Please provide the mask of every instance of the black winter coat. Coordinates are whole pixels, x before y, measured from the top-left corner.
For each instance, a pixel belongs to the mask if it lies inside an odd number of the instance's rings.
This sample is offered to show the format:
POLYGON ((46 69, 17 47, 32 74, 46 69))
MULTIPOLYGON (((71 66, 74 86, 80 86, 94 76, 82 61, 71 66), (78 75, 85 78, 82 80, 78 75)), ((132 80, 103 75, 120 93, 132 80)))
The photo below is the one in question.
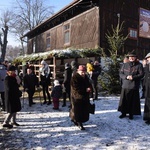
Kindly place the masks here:
POLYGON ((29 91, 34 93, 35 91, 35 86, 39 86, 38 81, 38 79, 34 73, 30 73, 32 74, 26 74, 24 77, 24 89, 28 88, 26 89, 31 90, 29 91))
POLYGON ((71 120, 73 120, 77 122, 85 122, 89 120, 89 93, 86 92, 86 90, 89 86, 90 88, 90 83, 88 78, 86 75, 85 78, 84 78, 77 73, 75 74, 74 75, 71 80, 71 105, 70 116, 71 120))
POLYGON ((145 101, 144 112, 143 119, 146 120, 150 120, 150 64, 147 64, 145 68, 145 75, 144 79, 145 93, 145 101))
POLYGON ((144 72, 142 64, 139 62, 126 62, 128 63, 124 63, 121 68, 120 73, 120 77, 122 81, 122 88, 127 89, 139 89, 140 85, 140 81, 142 77, 143 79, 144 73, 144 72), (133 79, 134 80, 128 80, 127 77, 128 75, 132 75, 133 79))
POLYGON ((65 68, 64 74, 64 78, 63 83, 66 91, 70 93, 70 83, 72 75, 72 71, 71 68, 67 68, 66 70, 65 68))
POLYGON ((56 85, 58 86, 53 87, 53 89, 51 93, 51 97, 56 98, 60 98, 62 95, 62 86, 60 85, 56 85))
POLYGON ((118 111, 120 111, 125 114, 136 115, 141 115, 140 101, 139 92, 140 81, 141 79, 144 75, 143 67, 141 63, 139 62, 127 62, 122 65, 120 72, 120 77, 122 81, 122 87, 120 100, 118 108, 118 111), (128 75, 132 75, 133 79, 134 80, 128 80, 127 77, 128 75))
POLYGON ((5 104, 6 110, 8 113, 12 113, 17 112, 21 110, 21 106, 20 97, 19 99, 20 95, 19 86, 18 86, 16 78, 11 76, 6 76, 4 84, 5 84, 5 104))

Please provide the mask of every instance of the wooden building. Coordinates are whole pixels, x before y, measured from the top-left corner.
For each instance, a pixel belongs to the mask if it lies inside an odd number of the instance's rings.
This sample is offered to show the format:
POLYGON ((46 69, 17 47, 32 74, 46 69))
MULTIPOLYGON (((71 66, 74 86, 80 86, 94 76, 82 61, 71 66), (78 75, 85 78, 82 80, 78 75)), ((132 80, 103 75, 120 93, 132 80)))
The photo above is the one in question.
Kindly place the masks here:
MULTIPOLYGON (((140 27, 144 24, 140 24, 140 8, 147 10, 150 10, 150 0, 73 0, 71 3, 54 15, 42 23, 37 26, 32 30, 23 36, 28 38, 28 54, 48 51, 55 49, 65 49, 70 47, 78 49, 85 48, 92 48, 103 47, 107 52, 108 44, 106 38, 106 33, 112 30, 112 26, 116 26, 119 22, 120 23, 124 21, 124 28, 123 33, 125 36, 129 33, 129 37, 126 41, 123 49, 118 54, 123 55, 134 49, 136 49, 137 54, 141 60, 149 51, 150 47, 150 41, 149 37, 140 37, 139 34, 140 27)), ((150 19, 149 13, 146 22, 150 23, 150 19)))

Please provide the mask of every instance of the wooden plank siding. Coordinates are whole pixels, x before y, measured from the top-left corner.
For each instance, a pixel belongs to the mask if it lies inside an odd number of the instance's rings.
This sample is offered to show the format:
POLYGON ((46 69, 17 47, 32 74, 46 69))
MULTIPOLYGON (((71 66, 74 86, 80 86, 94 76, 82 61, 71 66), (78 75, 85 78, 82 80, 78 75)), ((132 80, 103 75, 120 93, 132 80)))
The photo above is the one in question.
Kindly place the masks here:
POLYGON ((70 43, 71 47, 78 48, 96 48, 94 47, 98 46, 99 40, 99 8, 97 7, 94 8, 76 17, 70 21, 71 23, 71 41, 70 43))
POLYGON ((78 16, 73 18, 68 21, 64 22, 61 24, 29 40, 31 41, 28 44, 28 50, 32 48, 33 43, 32 42, 34 39, 36 42, 36 52, 42 52, 55 49, 62 49, 72 46, 70 47, 77 48, 93 48, 98 47, 99 43, 99 9, 100 8, 96 7, 89 10, 78 16), (64 30, 64 25, 69 23, 70 25, 70 43, 66 45, 64 43, 64 33, 63 28, 64 30), (51 36, 50 41, 51 41, 50 46, 51 44, 50 48, 46 48, 46 34, 49 32, 51 36))

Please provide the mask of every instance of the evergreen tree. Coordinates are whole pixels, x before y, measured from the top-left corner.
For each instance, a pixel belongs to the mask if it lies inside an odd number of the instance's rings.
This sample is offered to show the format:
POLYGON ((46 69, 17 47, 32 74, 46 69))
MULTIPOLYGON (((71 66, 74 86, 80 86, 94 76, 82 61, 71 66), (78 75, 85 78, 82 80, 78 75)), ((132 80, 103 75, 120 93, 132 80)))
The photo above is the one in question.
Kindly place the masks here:
POLYGON ((109 47, 108 52, 109 50, 110 56, 111 57, 107 57, 107 56, 104 50, 102 52, 102 58, 104 58, 104 61, 105 67, 102 68, 102 72, 100 77, 99 80, 100 83, 103 89, 108 91, 109 94, 116 94, 120 93, 120 89, 121 89, 119 73, 120 68, 120 64, 122 60, 122 57, 118 55, 118 51, 119 51, 123 48, 125 40, 129 37, 127 36, 129 35, 125 36, 122 34, 123 27, 123 23, 122 22, 120 26, 119 22, 118 25, 114 29, 112 25, 112 35, 109 31, 106 35, 107 40, 109 47))

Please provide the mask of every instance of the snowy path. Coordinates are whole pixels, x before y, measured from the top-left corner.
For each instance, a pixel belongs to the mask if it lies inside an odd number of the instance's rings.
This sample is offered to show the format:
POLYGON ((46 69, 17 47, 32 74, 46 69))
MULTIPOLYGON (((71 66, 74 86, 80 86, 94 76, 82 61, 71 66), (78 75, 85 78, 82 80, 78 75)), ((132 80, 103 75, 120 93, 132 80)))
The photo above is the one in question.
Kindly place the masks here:
MULTIPOLYGON (((62 103, 60 103, 60 110, 53 110, 51 105, 40 105, 39 100, 36 100, 37 103, 31 107, 27 106, 27 100, 23 109, 18 114, 18 122, 21 126, 10 129, 4 129, 0 125, 0 150, 5 149, 10 150, 81 150, 141 150, 145 150, 150 149, 150 126, 146 125, 142 119, 142 116, 138 116, 134 117, 134 120, 129 120, 128 118, 120 119, 117 117, 121 114, 117 110, 119 99, 119 97, 98 97, 102 100, 96 100, 96 115, 90 115, 90 119, 88 122, 84 123, 85 131, 81 131, 75 126, 70 121, 69 116, 68 107, 61 107, 62 103)), ((141 100, 141 107, 143 113, 144 100, 141 100)), ((1 122, 2 124, 2 117, 1 122)))

